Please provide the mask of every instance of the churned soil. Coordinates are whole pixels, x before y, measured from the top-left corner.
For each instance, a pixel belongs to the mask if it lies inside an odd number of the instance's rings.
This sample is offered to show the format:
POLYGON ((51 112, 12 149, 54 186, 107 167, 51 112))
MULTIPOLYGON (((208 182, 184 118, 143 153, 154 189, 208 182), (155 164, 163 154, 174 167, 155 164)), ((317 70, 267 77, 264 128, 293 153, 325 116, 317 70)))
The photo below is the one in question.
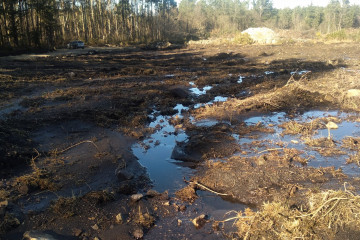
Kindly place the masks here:
MULTIPOLYGON (((248 126, 242 122, 251 115, 281 112, 297 114, 314 109, 335 109, 357 113, 360 109, 359 57, 360 51, 356 43, 324 43, 301 42, 281 45, 191 45, 173 49, 146 50, 138 48, 89 48, 82 50, 63 50, 43 55, 26 55, 0 58, 0 180, 0 239, 20 239, 26 231, 34 230, 67 239, 115 239, 154 238, 154 232, 165 239, 192 238, 218 239, 220 230, 215 227, 201 231, 179 219, 179 215, 194 219, 199 214, 190 205, 197 196, 195 191, 209 189, 221 194, 225 200, 236 201, 254 207, 260 206, 264 201, 287 200, 299 205, 307 189, 338 188, 349 177, 336 167, 318 168, 306 166, 307 161, 296 150, 285 147, 248 156, 237 142, 234 133, 241 136, 256 132, 272 133, 271 127, 262 125, 248 126), (177 143, 172 154, 174 159, 193 162, 197 170, 186 189, 175 193, 158 193, 152 190, 152 183, 145 168, 139 164, 131 149, 132 145, 145 139, 156 129, 147 127, 151 120, 148 114, 174 115, 177 103, 189 107, 188 113, 195 119, 216 119, 219 123, 209 126, 194 125, 188 118, 174 120, 188 135, 187 141, 177 143), (193 94, 190 89, 195 84, 198 88, 212 86, 204 95, 193 94), (224 103, 205 104, 218 96, 227 97, 224 103), (155 224, 165 221, 174 224, 161 231, 155 224), (173 229, 178 234, 171 237, 167 231, 173 229), (197 108, 198 102, 206 105, 197 108)), ((315 129, 323 129, 326 121, 317 125, 283 125, 286 134, 291 134, 295 127, 304 134, 315 129)), ((359 151, 358 138, 352 137, 343 141, 343 148, 359 151)), ((317 148, 332 148, 331 140, 325 138, 320 142, 308 143, 317 148)), ((359 157, 355 153, 349 161, 359 165, 359 157)), ((255 139, 248 151, 257 144, 268 144, 255 139)), ((205 216, 202 221, 210 222, 205 216)))

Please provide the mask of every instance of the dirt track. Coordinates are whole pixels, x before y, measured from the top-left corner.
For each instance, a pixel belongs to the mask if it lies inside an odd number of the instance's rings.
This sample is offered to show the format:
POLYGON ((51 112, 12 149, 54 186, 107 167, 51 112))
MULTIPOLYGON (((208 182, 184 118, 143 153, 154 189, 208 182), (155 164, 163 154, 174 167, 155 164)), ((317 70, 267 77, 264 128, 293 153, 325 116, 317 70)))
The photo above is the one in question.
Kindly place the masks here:
MULTIPOLYGON (((193 162, 190 166, 198 170, 190 181, 201 183, 216 191, 230 195, 232 200, 258 206, 262 201, 277 198, 289 198, 297 204, 306 188, 339 188, 347 176, 336 168, 319 169, 310 167, 299 167, 294 159, 304 162, 296 152, 274 152, 246 157, 246 153, 257 149, 280 148, 265 142, 252 142, 247 149, 235 139, 250 135, 254 139, 261 133, 272 133, 275 125, 247 124, 243 121, 252 116, 264 115, 274 112, 284 112, 295 117, 313 109, 330 110, 344 110, 352 112, 352 121, 356 122, 360 99, 358 95, 349 95, 349 90, 360 89, 360 85, 357 80, 360 74, 359 50, 356 44, 348 43, 303 43, 288 45, 260 46, 209 46, 195 45, 173 50, 146 51, 135 48, 90 48, 75 50, 61 50, 45 55, 1 58, 0 81, 0 134, 1 175, 0 196, 0 218, 5 219, 0 231, 4 239, 17 239, 30 229, 55 231, 59 235, 83 239, 115 239, 122 232, 120 239, 130 239, 143 230, 146 239, 155 239, 158 235, 164 239, 225 238, 221 231, 207 223, 204 228, 197 231, 189 220, 209 210, 205 203, 191 205, 176 198, 195 200, 199 186, 190 184, 190 195, 184 196, 171 191, 167 194, 145 193, 153 187, 147 172, 138 162, 132 148, 137 141, 145 150, 156 148, 156 139, 146 139, 163 128, 161 120, 152 128, 147 127, 158 116, 174 116, 168 121, 176 130, 161 133, 166 137, 186 134, 188 141, 176 143, 177 152, 172 154, 175 159, 193 162), (217 119, 221 123, 198 125, 191 119, 217 119), (219 95, 227 102, 197 106, 214 100, 219 95), (130 195, 141 192, 145 195, 140 201, 132 201, 130 195), (115 221, 120 212, 125 220, 120 224, 115 221), (174 108, 179 104, 186 108, 182 112, 174 108), (286 175, 293 169, 297 176, 286 175), (238 169, 246 169, 242 175, 238 173, 238 169), (286 177, 278 180, 279 174, 286 177), (205 92, 198 95, 195 90, 205 92)), ((321 126, 310 131, 325 129, 321 126)), ((323 144, 314 146, 325 148, 323 144)), ((359 190, 355 180, 354 187, 359 190)), ((210 215, 211 222, 215 215, 210 215)))

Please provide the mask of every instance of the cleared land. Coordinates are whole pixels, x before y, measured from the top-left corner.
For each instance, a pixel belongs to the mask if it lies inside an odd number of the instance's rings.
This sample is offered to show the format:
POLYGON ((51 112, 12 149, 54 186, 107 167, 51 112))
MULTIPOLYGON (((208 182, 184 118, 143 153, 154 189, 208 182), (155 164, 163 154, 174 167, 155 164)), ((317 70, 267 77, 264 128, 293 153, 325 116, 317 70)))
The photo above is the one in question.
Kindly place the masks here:
MULTIPOLYGON (((0 157, 0 232, 3 239, 18 239, 28 230, 50 231, 51 235, 79 239, 131 239, 144 235, 146 239, 171 239, 196 238, 216 239, 229 237, 260 237, 259 232, 269 230, 260 228, 259 218, 266 215, 268 222, 277 220, 268 217, 269 207, 260 213, 246 212, 252 222, 241 222, 241 213, 235 216, 239 230, 222 228, 227 215, 215 216, 206 212, 208 208, 199 208, 196 204, 198 190, 215 191, 214 195, 220 194, 225 201, 241 203, 253 209, 261 209, 264 202, 275 201, 294 209, 295 214, 313 214, 331 198, 353 200, 353 212, 346 209, 345 214, 356 213, 358 196, 350 193, 331 192, 320 200, 316 193, 332 190, 344 190, 344 182, 350 184, 353 193, 359 192, 359 132, 355 129, 359 121, 360 99, 360 50, 355 43, 310 43, 259 45, 193 44, 186 47, 171 49, 146 50, 135 48, 89 48, 82 50, 63 50, 39 56, 29 55, 1 58, 0 79, 0 157), (175 130, 160 133, 166 137, 186 134, 186 141, 175 142, 172 158, 185 162, 195 170, 184 187, 160 194, 150 189, 155 185, 144 167, 140 165, 132 149, 135 143, 147 150, 163 146, 162 142, 149 138, 162 129, 163 119, 154 127, 149 126, 159 116, 168 116, 169 123, 175 130), (346 130, 351 122, 352 131, 341 136, 335 134, 346 130), (309 206, 309 196, 316 197, 316 207, 309 206), (315 110, 322 112, 301 119, 307 112, 315 110), (328 127, 330 122, 340 126, 338 130, 328 127), (329 158, 328 164, 322 164, 322 156, 329 158), (345 160, 333 162, 340 154, 345 160), (214 97, 221 97, 221 102, 214 102, 214 97), (277 116, 275 120, 269 120, 268 116, 277 116), (185 110, 179 112, 179 103, 185 110), (203 213, 209 216, 195 218, 203 213)), ((313 227, 313 231, 302 234, 297 226, 293 228, 297 236, 321 238, 352 236, 359 230, 351 224, 360 220, 349 217, 350 225, 345 222, 333 223, 347 231, 321 232, 325 224, 313 227)), ((267 224, 267 228, 273 228, 270 238, 294 236, 276 234, 282 226, 267 224)), ((334 216, 335 205, 330 205, 324 214, 334 216)), ((281 215, 288 210, 277 209, 281 215)))

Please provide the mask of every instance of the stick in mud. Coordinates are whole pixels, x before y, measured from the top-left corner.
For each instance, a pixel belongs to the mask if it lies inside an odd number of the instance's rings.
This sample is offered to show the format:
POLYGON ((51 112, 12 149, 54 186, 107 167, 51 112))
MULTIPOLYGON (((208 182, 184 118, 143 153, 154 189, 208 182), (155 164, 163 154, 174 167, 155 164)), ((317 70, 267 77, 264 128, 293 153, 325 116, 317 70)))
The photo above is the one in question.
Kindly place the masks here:
POLYGON ((224 196, 231 196, 228 194, 220 193, 213 190, 200 183, 196 181, 187 181, 184 177, 184 181, 189 184, 194 184, 198 186, 204 190, 211 192, 217 195, 224 196))

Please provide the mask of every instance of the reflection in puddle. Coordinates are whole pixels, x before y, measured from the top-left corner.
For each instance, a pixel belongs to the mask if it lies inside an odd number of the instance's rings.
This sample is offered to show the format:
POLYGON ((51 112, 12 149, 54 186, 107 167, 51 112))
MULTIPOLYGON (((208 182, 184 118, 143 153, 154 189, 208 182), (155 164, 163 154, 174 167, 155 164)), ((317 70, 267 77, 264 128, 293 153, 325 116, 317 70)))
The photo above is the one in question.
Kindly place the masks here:
POLYGON ((220 102, 224 102, 228 100, 228 98, 226 97, 218 96, 214 98, 215 99, 208 103, 220 102))
POLYGON ((246 77, 244 77, 240 75, 238 80, 237 83, 241 84, 245 78, 246 77))
POLYGON ((201 89, 203 90, 200 90, 200 89, 196 87, 188 89, 192 92, 192 93, 198 96, 206 94, 206 92, 212 89, 212 86, 206 86, 201 89))
MULTIPOLYGON (((154 189, 161 192, 168 190, 172 193, 185 185, 182 177, 188 177, 192 174, 193 170, 189 168, 179 167, 175 164, 176 160, 171 159, 171 153, 176 144, 176 141, 182 141, 186 140, 187 136, 184 131, 177 129, 169 123, 170 117, 160 115, 148 126, 157 129, 148 139, 144 140, 142 144, 138 143, 132 146, 132 150, 135 155, 143 166, 146 167, 152 181, 154 185, 154 189)), ((177 109, 180 114, 182 110, 187 108, 178 103, 177 109)))
POLYGON ((202 120, 192 120, 192 121, 195 126, 202 127, 210 127, 214 126, 220 122, 216 120, 204 119, 200 119, 202 120))
POLYGON ((181 104, 177 104, 174 108, 174 110, 177 110, 179 115, 181 115, 182 111, 186 111, 190 109, 189 108, 184 106, 181 104))
POLYGON ((213 100, 206 103, 198 103, 194 105, 194 109, 199 109, 197 108, 203 107, 207 105, 211 105, 215 103, 217 103, 224 102, 228 100, 228 97, 227 97, 218 96, 213 99, 213 100))
POLYGON ((295 71, 289 73, 292 75, 296 75, 294 74, 300 75, 300 76, 310 72, 312 71, 307 70, 303 70, 301 71, 295 71))
POLYGON ((349 72, 360 73, 360 70, 349 69, 344 67, 341 67, 342 70, 349 72))
POLYGON ((265 73, 264 71, 265 75, 270 75, 275 73, 272 71, 265 71, 265 73))

